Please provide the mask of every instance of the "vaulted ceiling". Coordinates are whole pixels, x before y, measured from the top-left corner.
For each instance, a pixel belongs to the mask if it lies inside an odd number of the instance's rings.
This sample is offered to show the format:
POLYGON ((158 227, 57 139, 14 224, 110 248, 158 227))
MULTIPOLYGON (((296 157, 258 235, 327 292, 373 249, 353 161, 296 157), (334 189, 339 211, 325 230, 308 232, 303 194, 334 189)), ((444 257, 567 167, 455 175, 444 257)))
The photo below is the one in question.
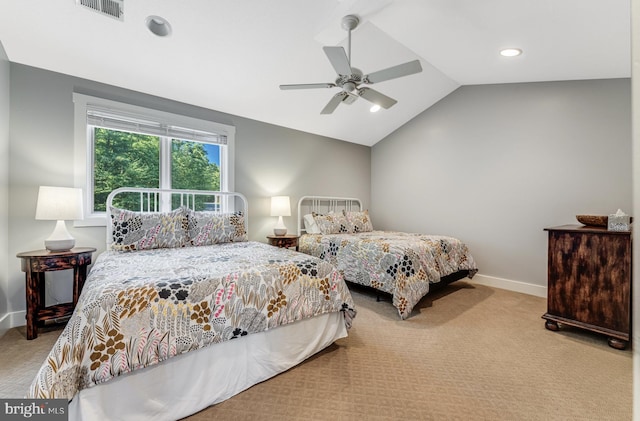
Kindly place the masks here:
POLYGON ((10 61, 122 87, 261 121, 360 144, 371 146, 459 87, 464 85, 631 77, 630 0, 171 0, 123 0, 123 20, 114 19, 77 4, 80 0, 3 0, 0 15, 0 40, 10 61), (337 74, 321 47, 339 45, 347 47, 347 32, 340 26, 343 15, 356 14, 361 21, 352 34, 351 64, 366 74, 418 58, 423 72, 368 86, 399 101, 393 107, 370 113, 371 104, 362 98, 349 105, 343 103, 330 115, 319 113, 340 88, 281 91, 279 84, 334 82, 337 74), (155 36, 144 23, 148 16, 160 16, 170 23, 172 33, 166 37, 155 36), (501 49, 509 47, 520 48, 523 55, 509 58, 499 55, 501 49))

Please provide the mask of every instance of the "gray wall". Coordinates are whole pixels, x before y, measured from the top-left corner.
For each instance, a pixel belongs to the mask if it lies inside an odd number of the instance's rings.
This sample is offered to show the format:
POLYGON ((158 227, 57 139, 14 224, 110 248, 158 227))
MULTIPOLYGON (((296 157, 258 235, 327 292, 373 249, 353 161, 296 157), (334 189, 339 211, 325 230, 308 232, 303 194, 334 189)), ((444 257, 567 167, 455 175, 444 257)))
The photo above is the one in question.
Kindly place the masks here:
MULTIPOLYGON (((9 282, 3 286, 2 294, 7 296, 7 311, 15 314, 25 309, 24 275, 15 256, 18 252, 43 248, 43 242, 53 229, 53 221, 38 221, 34 220, 37 192, 40 185, 73 186, 74 131, 72 93, 77 92, 131 104, 215 121, 236 126, 235 149, 235 190, 247 196, 249 204, 249 236, 251 240, 265 241, 277 219, 269 215, 269 196, 278 194, 291 195, 292 216, 285 218, 285 223, 292 233, 296 228, 296 205, 299 197, 309 194, 336 194, 362 197, 369 204, 370 184, 370 148, 292 130, 97 83, 11 62, 10 141, 8 240, 8 274, 9 282)), ((68 222, 68 226, 78 245, 95 247, 102 252, 105 244, 105 229, 101 227, 74 227, 68 222)), ((71 297, 71 284, 47 279, 49 299, 66 299, 71 297)), ((204 96, 216 93, 203 91, 204 96)))
POLYGON ((0 337, 10 324, 1 317, 7 313, 7 298, 6 293, 8 286, 9 271, 8 268, 8 247, 9 243, 8 234, 8 198, 9 176, 9 119, 10 115, 9 111, 10 93, 10 65, 3 47, 0 42, 0 337))
POLYGON ((547 236, 544 227, 576 223, 575 214, 610 214, 620 208, 627 213, 632 213, 631 104, 630 79, 471 86, 462 87, 374 146, 372 150, 372 219, 374 226, 385 229, 406 230, 457 236, 468 244, 479 266, 478 280, 541 295, 546 294, 547 236))

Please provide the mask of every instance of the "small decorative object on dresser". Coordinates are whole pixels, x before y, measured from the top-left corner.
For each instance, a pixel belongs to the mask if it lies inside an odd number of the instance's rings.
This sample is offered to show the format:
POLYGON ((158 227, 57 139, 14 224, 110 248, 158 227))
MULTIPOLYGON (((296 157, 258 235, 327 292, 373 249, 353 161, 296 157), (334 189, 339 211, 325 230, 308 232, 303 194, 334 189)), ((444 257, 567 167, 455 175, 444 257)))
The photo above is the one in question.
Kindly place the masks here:
POLYGON ((296 251, 298 251, 298 243, 299 235, 268 235, 267 238, 270 245, 282 248, 288 248, 295 247, 296 251))
POLYGON ((60 319, 71 315, 77 303, 87 275, 87 268, 92 260, 92 255, 97 249, 89 247, 78 247, 68 251, 52 252, 41 250, 18 253, 17 257, 21 259, 21 270, 25 272, 26 284, 26 306, 27 340, 36 339, 38 325, 43 325, 45 321, 60 319), (45 307, 45 272, 62 270, 73 269, 73 297, 71 303, 63 303, 45 307))
POLYGON ((630 339, 631 313, 631 266, 632 244, 631 231, 612 231, 604 227, 568 225, 544 229, 549 232, 548 245, 548 308, 542 318, 546 319, 545 328, 556 332, 562 324, 576 327, 606 335, 610 346, 617 349, 625 349, 630 339))
POLYGON ((619 208, 618 211, 614 214, 609 215, 608 220, 608 230, 613 231, 630 231, 630 216, 626 214, 619 208))

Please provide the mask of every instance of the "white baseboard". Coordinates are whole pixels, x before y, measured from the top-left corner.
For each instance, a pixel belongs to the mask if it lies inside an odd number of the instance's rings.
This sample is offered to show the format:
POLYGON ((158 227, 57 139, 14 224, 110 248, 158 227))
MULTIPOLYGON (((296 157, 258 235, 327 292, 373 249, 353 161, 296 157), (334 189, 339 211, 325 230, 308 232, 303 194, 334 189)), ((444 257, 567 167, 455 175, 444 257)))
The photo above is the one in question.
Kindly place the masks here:
POLYGON ((467 282, 479 284, 493 287, 527 294, 545 298, 547 297, 547 287, 539 285, 501 278, 484 275, 477 273, 471 280, 467 280, 467 282))
POLYGON ((10 328, 26 325, 26 310, 16 312, 0 314, 0 336, 3 336, 10 328))

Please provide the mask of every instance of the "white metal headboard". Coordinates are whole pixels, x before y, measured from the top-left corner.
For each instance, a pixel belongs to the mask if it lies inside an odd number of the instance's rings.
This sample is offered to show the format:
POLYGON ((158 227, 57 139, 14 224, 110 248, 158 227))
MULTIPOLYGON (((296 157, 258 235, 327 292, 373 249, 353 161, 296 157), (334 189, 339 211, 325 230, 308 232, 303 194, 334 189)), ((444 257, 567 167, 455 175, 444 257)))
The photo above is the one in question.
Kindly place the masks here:
POLYGON ((106 209, 107 214, 106 229, 107 248, 109 248, 112 238, 112 228, 111 207, 122 208, 120 203, 114 204, 114 200, 119 195, 129 195, 129 203, 133 206, 126 206, 127 210, 139 212, 167 212, 183 206, 196 211, 210 211, 216 213, 226 213, 242 211, 245 217, 245 231, 248 232, 248 203, 246 198, 242 193, 199 190, 173 189, 141 188, 123 187, 114 190, 107 196, 106 209), (205 202, 195 199, 205 197, 205 202))
POLYGON ((306 232, 304 225, 304 215, 314 212, 324 214, 331 212, 341 212, 342 210, 351 211, 362 211, 362 203, 360 199, 356 198, 321 196, 304 196, 298 200, 298 235, 301 235, 306 232))

